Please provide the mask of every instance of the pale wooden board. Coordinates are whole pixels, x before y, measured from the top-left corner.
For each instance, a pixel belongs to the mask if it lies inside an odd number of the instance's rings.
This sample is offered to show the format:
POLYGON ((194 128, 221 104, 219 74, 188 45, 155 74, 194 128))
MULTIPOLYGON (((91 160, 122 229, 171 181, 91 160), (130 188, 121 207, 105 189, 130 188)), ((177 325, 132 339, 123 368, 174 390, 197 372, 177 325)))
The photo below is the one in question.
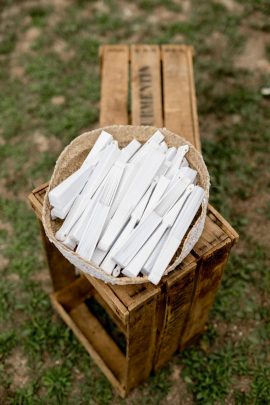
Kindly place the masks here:
POLYGON ((100 113, 100 126, 102 127, 113 124, 128 124, 128 84, 129 62, 129 47, 126 45, 109 45, 111 46, 104 45, 101 49, 101 90, 100 113))
POLYGON ((130 53, 131 63, 131 96, 132 118, 132 125, 153 125, 157 127, 163 127, 162 107, 161 78, 160 47, 157 45, 131 45, 130 53))
POLYGON ((200 141, 195 93, 195 88, 194 84, 192 60, 192 48, 187 46, 179 45, 161 45, 162 60, 163 82, 164 126, 174 132, 181 135, 193 144, 200 151, 200 141))

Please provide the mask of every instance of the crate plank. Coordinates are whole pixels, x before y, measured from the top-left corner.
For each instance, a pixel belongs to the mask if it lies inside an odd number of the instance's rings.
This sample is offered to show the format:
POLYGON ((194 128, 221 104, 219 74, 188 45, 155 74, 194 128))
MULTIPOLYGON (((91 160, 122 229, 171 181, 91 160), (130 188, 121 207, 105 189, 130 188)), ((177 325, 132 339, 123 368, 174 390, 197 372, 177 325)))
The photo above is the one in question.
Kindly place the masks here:
POLYGON ((157 324, 156 319, 157 299, 158 293, 147 299, 147 301, 141 303, 141 305, 134 307, 130 312, 130 316, 128 325, 127 348, 127 376, 126 374, 127 391, 129 391, 147 378, 152 370, 155 350, 156 332, 157 324))
POLYGON ((162 58, 163 80, 164 119, 164 123, 165 127, 176 133, 180 134, 193 144, 199 150, 201 149, 196 104, 195 88, 193 76, 192 53, 192 48, 188 46, 178 45, 161 45, 162 58))
POLYGON ((109 46, 105 45, 101 49, 101 91, 100 114, 100 126, 102 127, 114 124, 128 124, 128 84, 129 62, 129 47, 126 45, 113 45, 109 46))
POLYGON ((154 368, 157 369, 164 365, 179 348, 179 339, 189 311, 194 288, 195 276, 195 272, 197 263, 194 260, 190 265, 185 267, 182 271, 174 272, 173 275, 166 280, 166 289, 165 296, 166 298, 164 320, 163 325, 158 342, 154 364, 154 368))
POLYGON ((60 252, 49 240, 46 235, 43 226, 42 221, 38 220, 40 227, 41 235, 45 253, 50 273, 51 279, 52 279, 53 289, 56 291, 60 290, 75 280, 76 278, 74 267, 60 252))
POLYGON ((149 283, 144 283, 137 285, 112 285, 111 288, 117 296, 129 311, 134 307, 141 305, 142 302, 145 302, 159 292, 159 287, 153 285, 149 283))
POLYGON ((225 232, 226 232, 233 242, 234 243, 235 243, 239 240, 239 235, 235 230, 223 216, 210 204, 208 204, 208 214, 209 218, 219 226, 225 232))
POLYGON ((126 397, 126 391, 120 381, 123 377, 122 374, 125 370, 125 363, 123 354, 113 341, 110 341, 109 346, 109 366, 106 362, 107 358, 103 355, 102 342, 107 346, 108 342, 104 336, 105 333, 109 337, 100 324, 90 312, 85 304, 81 304, 68 314, 57 300, 54 293, 50 297, 53 306, 63 320, 72 331, 93 359, 122 397, 126 397), (114 350, 111 356, 111 347, 110 342, 114 346, 114 350), (97 342, 98 349, 94 346, 97 342), (97 329, 100 333, 96 333, 97 329), (117 371, 115 368, 117 364, 117 371), (115 376, 118 375, 119 379, 115 376), (118 366, 121 368, 118 370, 118 366))
POLYGON ((113 321, 119 330, 126 336, 127 334, 127 325, 123 323, 118 315, 113 311, 104 298, 102 298, 100 294, 94 289, 93 293, 93 297, 103 308, 107 313, 109 316, 113 321))
POLYGON ((57 300, 68 312, 73 309, 77 306, 85 301, 89 297, 93 294, 94 289, 87 279, 81 274, 76 280, 65 287, 61 290, 56 292, 55 296, 57 300))
POLYGON ((216 249, 218 245, 228 238, 228 234, 221 228, 207 215, 206 217, 204 230, 199 240, 193 248, 192 253, 198 258, 202 257, 207 252, 211 252, 212 248, 216 249))
POLYGON ((107 303, 110 307, 113 312, 119 317, 124 324, 127 324, 129 317, 129 313, 127 308, 115 293, 111 287, 100 280, 90 276, 90 275, 85 274, 85 275, 89 281, 98 292, 100 295, 107 303))
POLYGON ((231 238, 227 238, 218 249, 213 252, 211 256, 207 255, 207 257, 202 259, 196 271, 196 280, 195 284, 194 295, 189 313, 183 331, 180 342, 180 349, 182 350, 189 345, 195 340, 204 332, 206 323, 208 319, 210 309, 212 308, 215 297, 219 287, 224 269, 226 265, 232 244, 231 238))
POLYGON ((132 125, 154 125, 158 127, 163 127, 162 107, 161 78, 160 47, 157 45, 131 45, 130 55, 131 59, 131 87, 132 125))
POLYGON ((98 354, 103 358, 106 364, 115 376, 118 381, 123 381, 124 376, 125 372, 125 357, 119 348, 113 340, 108 334, 100 323, 89 310, 85 304, 81 304, 74 308, 70 313, 71 317, 84 335, 95 349, 98 354))

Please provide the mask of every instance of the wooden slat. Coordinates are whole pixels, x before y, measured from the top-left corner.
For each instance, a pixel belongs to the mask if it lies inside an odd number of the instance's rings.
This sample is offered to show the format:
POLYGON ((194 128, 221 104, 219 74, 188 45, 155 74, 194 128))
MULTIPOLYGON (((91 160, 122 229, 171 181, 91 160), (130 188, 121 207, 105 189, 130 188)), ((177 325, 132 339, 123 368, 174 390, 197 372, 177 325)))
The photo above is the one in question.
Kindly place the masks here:
POLYGON ((148 282, 143 284, 135 285, 112 285, 111 288, 117 296, 129 311, 133 309, 134 307, 139 306, 144 302, 145 302, 155 295, 159 293, 160 288, 148 282))
POLYGON ((189 141, 200 151, 200 139, 198 125, 195 90, 193 74, 192 57, 192 48, 187 46, 179 45, 161 45, 162 58, 163 80, 163 92, 164 114, 164 124, 166 128, 184 137, 189 141))
POLYGON ((68 314, 57 300, 54 293, 50 297, 53 306, 64 321, 88 352, 98 366, 117 390, 122 397, 125 397, 126 391, 121 382, 124 378, 123 373, 125 373, 126 366, 125 357, 117 346, 108 335, 96 318, 92 315, 85 304, 81 304, 68 314), (105 353, 102 351, 105 346, 105 353))
POLYGON ((129 47, 126 45, 104 45, 101 49, 101 91, 100 114, 100 126, 102 127, 114 124, 128 124, 128 83, 129 61, 129 47))
POLYGON ((231 239, 233 243, 237 242, 239 238, 239 235, 235 230, 228 222, 212 205, 208 204, 208 215, 210 219, 216 223, 219 227, 223 229, 224 233, 225 231, 231 239))
MULTIPOLYGON (((128 310, 124 304, 120 301, 118 297, 110 287, 110 286, 105 283, 104 282, 89 275, 85 274, 85 275, 89 281, 98 292, 103 299, 105 300, 112 310, 124 324, 127 324, 129 318, 129 314, 128 310)), ((123 288, 125 288, 124 285, 123 288)))
POLYGON ((93 297, 101 306, 106 312, 115 324, 120 331, 126 336, 127 332, 127 325, 123 323, 119 317, 111 308, 108 304, 94 288, 93 295, 93 297))
POLYGON ((193 248, 192 252, 197 258, 201 258, 203 255, 211 253, 212 249, 218 249, 218 246, 228 238, 228 234, 224 232, 224 230, 217 225, 213 220, 206 216, 205 224, 202 235, 199 240, 193 248))
POLYGON ((166 300, 166 307, 164 317, 164 324, 160 335, 159 340, 156 344, 157 348, 156 356, 154 364, 156 369, 164 365, 176 351, 179 347, 179 339, 186 320, 192 298, 194 288, 195 276, 195 271, 197 263, 194 260, 189 266, 185 266, 184 269, 173 272, 172 276, 168 277, 166 284, 166 290, 165 294, 166 300))
POLYGON ((131 95, 132 117, 132 125, 153 125, 157 127, 163 127, 162 107, 161 78, 160 49, 158 45, 131 45, 131 49, 130 53, 131 59, 131 95))
POLYGON ((158 293, 148 299, 140 305, 133 308, 130 312, 130 317, 128 325, 127 348, 127 375, 126 377, 127 391, 129 391, 143 381, 148 377, 153 367, 154 356, 155 352, 156 331, 157 325, 157 301, 158 293))
POLYGON ((199 336, 204 332, 206 323, 208 319, 210 309, 211 309, 220 284, 223 272, 226 265, 232 244, 231 240, 227 238, 218 249, 215 249, 211 256, 207 255, 206 259, 202 258, 201 262, 196 271, 196 279, 192 302, 180 342, 180 349, 183 349, 194 341, 199 336))
POLYGON ((38 220, 40 227, 42 240, 51 277, 54 290, 56 291, 60 290, 68 285, 76 279, 74 267, 60 252, 49 240, 45 234, 42 222, 38 220))
POLYGON ((64 307, 66 311, 70 311, 80 304, 84 302, 87 298, 91 296, 94 289, 87 279, 82 275, 63 289, 55 293, 55 296, 58 302, 64 307))
POLYGON ((125 374, 125 357, 117 345, 113 340, 108 334, 99 321, 94 316, 89 310, 86 304, 82 304, 73 309, 70 313, 72 318, 83 334, 103 359, 106 364, 116 377, 120 381, 122 382, 125 374))

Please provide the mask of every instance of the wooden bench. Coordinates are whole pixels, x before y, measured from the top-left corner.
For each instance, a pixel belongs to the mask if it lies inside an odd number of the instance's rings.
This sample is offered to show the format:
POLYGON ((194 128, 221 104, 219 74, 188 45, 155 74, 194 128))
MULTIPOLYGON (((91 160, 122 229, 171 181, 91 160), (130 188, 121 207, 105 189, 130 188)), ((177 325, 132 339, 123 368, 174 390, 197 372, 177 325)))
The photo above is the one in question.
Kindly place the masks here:
MULTIPOLYGON (((147 283, 141 285, 119 286, 107 285, 101 281, 88 276, 77 276, 73 267, 46 238, 41 221, 41 211, 47 183, 35 189, 30 195, 29 199, 40 223, 42 237, 52 281, 54 291, 51 295, 52 304, 62 318, 71 329, 122 397, 170 359, 177 349, 181 350, 196 340, 203 332, 232 246, 239 237, 235 231, 213 207, 209 205, 204 231, 199 241, 178 269, 166 276, 158 286, 147 283), (125 341, 125 349, 120 349, 116 339, 112 337, 102 322, 89 306, 89 300, 97 302, 106 312, 125 341)), ((200 143, 193 72, 192 57, 192 47, 180 45, 107 45, 100 48, 101 93, 100 114, 100 126, 115 124, 134 124, 162 126, 182 135, 200 149, 200 143)))

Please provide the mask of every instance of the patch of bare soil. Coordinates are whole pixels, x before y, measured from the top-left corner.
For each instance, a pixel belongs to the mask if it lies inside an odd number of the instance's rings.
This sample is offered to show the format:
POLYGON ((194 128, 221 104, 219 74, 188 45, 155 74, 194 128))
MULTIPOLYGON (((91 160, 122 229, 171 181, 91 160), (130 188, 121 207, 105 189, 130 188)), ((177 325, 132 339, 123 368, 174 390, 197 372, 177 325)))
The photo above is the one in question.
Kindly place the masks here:
POLYGON ((34 27, 30 27, 26 32, 22 33, 18 40, 16 44, 15 51, 16 55, 21 54, 31 51, 30 50, 35 40, 40 36, 41 32, 40 28, 34 27))
POLYGON ((50 137, 44 135, 40 132, 37 130, 33 134, 31 139, 36 148, 38 152, 54 151, 59 152, 62 146, 62 145, 60 140, 54 136, 53 135, 49 136, 50 137))
POLYGON ((174 365, 172 369, 172 373, 170 378, 172 383, 172 386, 168 394, 165 399, 161 401, 160 405, 165 405, 169 404, 178 405, 190 405, 194 403, 193 400, 192 395, 188 392, 186 384, 183 380, 181 376, 181 372, 182 368, 178 365, 174 365))
POLYGON ((228 11, 233 13, 240 14, 243 12, 244 8, 241 4, 233 0, 216 0, 216 3, 218 3, 224 6, 228 11))
POLYGON ((120 8, 122 11, 124 19, 129 20, 133 19, 141 15, 141 12, 136 3, 128 3, 124 1, 124 2, 119 3, 121 4, 120 8))
POLYGON ((20 63, 20 57, 24 54, 30 52, 33 45, 36 39, 40 36, 41 32, 40 28, 35 27, 31 27, 19 36, 14 50, 10 58, 10 74, 11 78, 20 80, 26 83, 25 69, 20 63))
MULTIPOLYGON (((255 193, 248 199, 244 201, 240 200, 237 200, 237 204, 234 205, 234 211, 241 215, 244 213, 249 222, 246 228, 246 234, 261 245, 266 247, 270 246, 270 241, 269 222, 266 218, 264 213, 266 209, 267 205, 270 201, 270 197, 268 191, 264 191, 264 187, 262 187, 260 192, 259 199, 257 193, 255 193)), ((264 183, 267 182, 267 176, 263 178, 264 183)))
MULTIPOLYGON (((12 235, 13 231, 13 229, 11 223, 7 222, 4 222, 1 218, 0 221, 0 230, 3 230, 7 232, 9 238, 12 235)), ((1 189, 1 182, 0 185, 0 195, 5 198, 6 198, 4 193, 4 196, 2 192, 3 191, 5 191, 1 189)))
POLYGON ((223 54, 226 49, 228 44, 228 40, 226 36, 222 33, 217 31, 215 31, 205 39, 205 41, 208 46, 211 50, 211 57, 215 56, 215 58, 219 58, 223 56, 223 54))
POLYGON ((10 75, 12 79, 18 79, 22 81, 25 81, 25 70, 23 66, 21 66, 13 59, 10 64, 10 75))
POLYGON ((57 39, 52 46, 52 50, 56 53, 63 62, 66 62, 70 60, 74 57, 75 53, 74 50, 71 49, 65 41, 61 39, 57 39))
POLYGON ((61 96, 55 96, 51 98, 51 103, 54 105, 59 106, 64 104, 66 100, 65 97, 60 95, 61 96))
POLYGON ((182 10, 178 12, 169 10, 164 6, 158 6, 160 7, 155 7, 152 11, 147 17, 147 21, 152 24, 158 24, 161 22, 159 21, 172 23, 173 21, 182 22, 187 21, 189 16, 189 11, 187 12, 183 12, 182 10))
POLYGON ((7 268, 7 267, 9 263, 9 259, 4 256, 0 253, 0 271, 1 271, 7 268))
POLYGON ((215 343, 216 346, 223 345, 224 347, 224 340, 228 339, 236 343, 237 343, 249 337, 256 329, 261 322, 254 320, 250 319, 243 321, 234 321, 234 324, 230 324, 226 322, 222 321, 217 321, 213 324, 214 328, 218 331, 219 335, 215 343))
POLYGON ((52 289, 52 286, 50 277, 48 269, 44 269, 40 270, 34 274, 31 277, 33 281, 37 282, 46 293, 51 293, 52 289))
POLYGON ((12 376, 11 390, 14 391, 22 388, 28 383, 29 379, 29 370, 26 357, 21 352, 20 348, 15 348, 12 353, 8 358, 6 361, 7 368, 7 372, 12 376))
POLYGON ((239 391, 243 393, 248 393, 250 390, 250 386, 252 382, 252 377, 244 376, 238 376, 236 377, 235 377, 232 383, 229 394, 228 395, 224 402, 225 405, 230 405, 235 404, 235 398, 234 400, 235 392, 238 391, 239 391))
POLYGON ((269 74, 270 72, 270 63, 267 59, 266 54, 266 46, 270 44, 270 34, 260 32, 256 32, 248 30, 242 33, 248 38, 243 52, 243 53, 235 57, 234 64, 235 67, 249 70, 260 73, 269 74))

